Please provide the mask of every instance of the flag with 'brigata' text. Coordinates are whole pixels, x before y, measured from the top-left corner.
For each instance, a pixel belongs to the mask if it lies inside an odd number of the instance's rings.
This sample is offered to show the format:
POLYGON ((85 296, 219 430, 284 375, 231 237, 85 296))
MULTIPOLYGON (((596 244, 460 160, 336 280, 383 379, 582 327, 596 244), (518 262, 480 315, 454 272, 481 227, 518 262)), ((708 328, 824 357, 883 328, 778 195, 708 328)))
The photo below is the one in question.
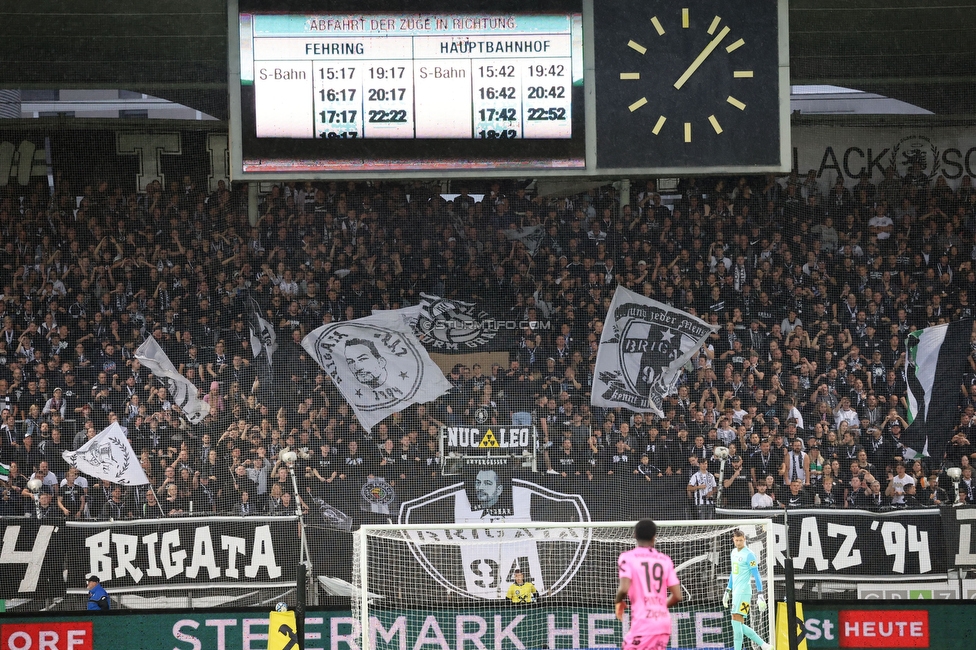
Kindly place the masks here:
POLYGON ((664 417, 664 398, 674 393, 685 364, 698 352, 705 339, 716 329, 699 318, 618 286, 615 292, 605 322, 597 355, 592 385, 591 405, 614 408, 621 407, 636 411, 649 411, 664 417))

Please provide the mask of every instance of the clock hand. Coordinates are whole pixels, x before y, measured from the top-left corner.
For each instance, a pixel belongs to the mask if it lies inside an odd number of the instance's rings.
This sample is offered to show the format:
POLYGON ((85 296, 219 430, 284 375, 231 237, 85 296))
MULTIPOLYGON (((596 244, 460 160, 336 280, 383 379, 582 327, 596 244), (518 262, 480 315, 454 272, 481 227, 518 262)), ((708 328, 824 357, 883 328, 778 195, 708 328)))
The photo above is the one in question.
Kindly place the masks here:
POLYGON ((685 71, 674 84, 675 89, 680 89, 685 83, 701 65, 704 61, 714 50, 730 31, 730 28, 726 26, 721 31, 702 51, 698 56, 685 71))

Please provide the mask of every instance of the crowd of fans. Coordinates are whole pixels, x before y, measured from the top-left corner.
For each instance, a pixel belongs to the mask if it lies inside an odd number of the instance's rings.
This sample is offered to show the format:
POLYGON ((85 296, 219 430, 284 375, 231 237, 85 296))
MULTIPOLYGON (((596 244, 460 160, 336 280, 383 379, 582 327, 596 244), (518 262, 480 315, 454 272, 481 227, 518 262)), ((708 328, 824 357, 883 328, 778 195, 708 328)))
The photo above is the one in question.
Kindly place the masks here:
POLYGON ((954 502, 939 474, 949 465, 963 468, 959 499, 974 503, 971 438, 976 388, 960 386, 958 428, 948 447, 923 460, 907 460, 898 440, 906 426, 904 338, 913 329, 973 316, 976 246, 976 191, 965 176, 957 190, 915 168, 902 177, 891 168, 876 186, 866 177, 825 187, 817 176, 687 179, 665 197, 646 180, 623 206, 610 185, 568 198, 537 197, 520 185, 496 182, 447 198, 423 183, 291 183, 274 187, 262 200, 256 226, 248 220, 244 187, 204 192, 189 177, 136 194, 104 179, 85 188, 7 187, 0 195, 0 462, 8 467, 0 515, 111 519, 194 513, 288 513, 360 488, 367 477, 377 476, 414 493, 435 488, 442 474, 436 435, 444 424, 470 423, 481 406, 495 423, 509 423, 513 413, 529 411, 540 433, 540 480, 563 482, 563 489, 625 478, 654 497, 707 510, 722 491, 722 504, 735 507, 809 506, 869 508, 931 506, 954 502), (366 433, 329 379, 299 345, 304 335, 322 324, 417 303, 423 293, 477 303, 493 316, 529 325, 510 340, 507 365, 456 364, 447 375, 455 389, 434 403, 410 407, 366 433), (607 307, 618 285, 700 316, 719 326, 688 369, 677 393, 667 400, 665 417, 589 406, 589 388, 607 307), (124 428, 153 486, 125 488, 82 476, 61 458, 116 420, 124 428), (132 353, 146 336, 155 337, 179 371, 197 386, 212 410, 203 422, 192 426, 132 353), (254 362, 247 322, 248 296, 253 297, 276 329, 279 346, 269 373, 254 362), (543 224, 546 234, 534 252, 501 230, 543 224), (298 450, 297 490, 277 454, 285 447, 298 450), (711 449, 727 446, 731 454, 721 477, 711 449), (37 505, 25 487, 31 476, 45 485, 37 505))

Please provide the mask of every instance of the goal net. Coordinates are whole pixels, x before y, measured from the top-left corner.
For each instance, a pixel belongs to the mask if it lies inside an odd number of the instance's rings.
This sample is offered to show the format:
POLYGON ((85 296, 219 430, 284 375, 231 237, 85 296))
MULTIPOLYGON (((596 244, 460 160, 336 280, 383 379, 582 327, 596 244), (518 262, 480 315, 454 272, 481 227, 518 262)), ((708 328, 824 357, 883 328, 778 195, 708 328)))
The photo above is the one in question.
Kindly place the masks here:
MULTIPOLYGON (((355 533, 353 556, 353 629, 338 631, 361 650, 509 650, 620 647, 629 622, 617 623, 613 613, 613 599, 618 583, 616 561, 620 553, 634 547, 633 522, 485 524, 365 526, 355 533), (517 594, 508 594, 510 585, 518 584, 517 571, 537 588, 529 603, 522 603, 526 589, 522 585, 517 594)), ((747 623, 768 642, 773 630, 771 524, 768 520, 659 522, 656 547, 673 558, 685 600, 672 609, 671 648, 733 648, 731 618, 721 602, 729 576, 733 529, 743 529, 749 547, 757 556, 769 610, 765 614, 752 607, 747 623)))

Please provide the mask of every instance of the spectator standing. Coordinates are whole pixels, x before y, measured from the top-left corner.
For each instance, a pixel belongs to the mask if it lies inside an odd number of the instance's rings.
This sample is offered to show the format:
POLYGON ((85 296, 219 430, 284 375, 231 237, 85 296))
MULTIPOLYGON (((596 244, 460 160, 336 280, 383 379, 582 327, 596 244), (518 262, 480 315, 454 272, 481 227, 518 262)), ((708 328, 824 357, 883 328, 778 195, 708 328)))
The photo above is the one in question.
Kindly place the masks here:
POLYGON ((715 478, 708 470, 708 460, 699 460, 697 471, 691 475, 687 488, 688 495, 692 502, 693 510, 693 518, 702 519, 711 519, 714 514, 714 501, 717 485, 715 478))

